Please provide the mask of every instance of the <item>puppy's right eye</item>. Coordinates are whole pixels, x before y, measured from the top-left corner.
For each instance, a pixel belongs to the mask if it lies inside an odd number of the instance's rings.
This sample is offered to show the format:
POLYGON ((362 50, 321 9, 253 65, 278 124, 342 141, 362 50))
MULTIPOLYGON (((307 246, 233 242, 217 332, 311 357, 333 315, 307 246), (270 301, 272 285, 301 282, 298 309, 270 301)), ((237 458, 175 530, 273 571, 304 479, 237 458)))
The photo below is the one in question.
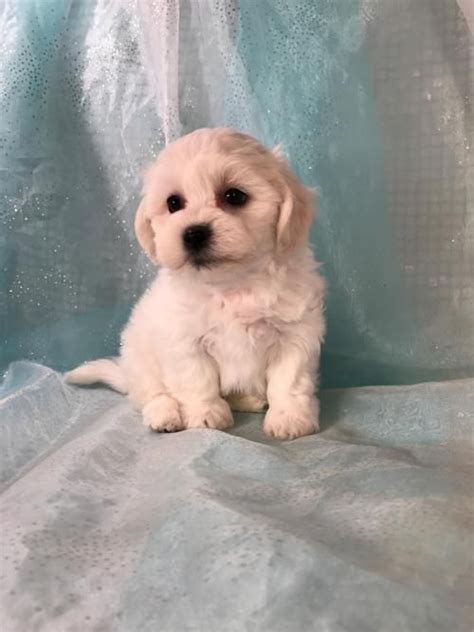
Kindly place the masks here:
POLYGON ((182 197, 176 194, 173 194, 167 198, 167 206, 170 213, 173 213, 180 210, 184 208, 185 205, 182 197))

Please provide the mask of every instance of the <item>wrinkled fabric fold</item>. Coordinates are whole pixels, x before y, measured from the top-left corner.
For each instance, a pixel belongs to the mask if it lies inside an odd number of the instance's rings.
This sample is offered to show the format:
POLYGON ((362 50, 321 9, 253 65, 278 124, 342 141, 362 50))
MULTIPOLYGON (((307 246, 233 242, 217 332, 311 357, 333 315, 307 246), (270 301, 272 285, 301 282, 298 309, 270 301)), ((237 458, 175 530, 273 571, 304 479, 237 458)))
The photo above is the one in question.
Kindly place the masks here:
POLYGON ((401 387, 345 389, 322 392, 322 433, 285 444, 267 439, 261 431, 262 415, 237 415, 235 428, 229 433, 199 430, 161 436, 149 432, 124 398, 103 389, 81 390, 65 385, 59 374, 35 364, 13 364, 0 393, 0 417, 2 421, 2 491, 0 499, 2 553, 2 629, 9 632, 63 630, 211 630, 259 630, 391 631, 435 629, 469 631, 473 622, 471 610, 473 522, 472 506, 474 383, 470 380, 401 387))

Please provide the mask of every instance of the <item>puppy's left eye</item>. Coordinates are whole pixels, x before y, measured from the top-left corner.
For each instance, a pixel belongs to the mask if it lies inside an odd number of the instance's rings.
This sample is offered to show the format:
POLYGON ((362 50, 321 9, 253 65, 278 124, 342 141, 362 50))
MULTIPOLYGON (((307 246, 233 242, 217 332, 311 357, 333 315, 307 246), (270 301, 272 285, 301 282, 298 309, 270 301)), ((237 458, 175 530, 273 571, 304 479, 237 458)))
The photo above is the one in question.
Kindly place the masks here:
POLYGON ((241 206, 245 205, 248 199, 248 195, 244 192, 236 188, 230 188, 224 192, 223 197, 225 203, 234 206, 241 206))

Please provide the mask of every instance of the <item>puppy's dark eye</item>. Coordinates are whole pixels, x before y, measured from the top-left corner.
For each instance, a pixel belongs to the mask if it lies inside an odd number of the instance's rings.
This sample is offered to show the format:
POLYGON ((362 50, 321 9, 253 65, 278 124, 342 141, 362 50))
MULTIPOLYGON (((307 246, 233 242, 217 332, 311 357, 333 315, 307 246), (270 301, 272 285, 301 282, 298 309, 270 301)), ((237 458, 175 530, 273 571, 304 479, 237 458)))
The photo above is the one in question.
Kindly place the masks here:
POLYGON ((233 206, 241 206, 245 205, 248 199, 248 195, 244 192, 236 188, 230 188, 224 192, 223 198, 226 204, 233 206))
POLYGON ((170 213, 173 213, 180 210, 184 208, 185 204, 183 199, 180 195, 174 194, 167 198, 167 206, 170 213))

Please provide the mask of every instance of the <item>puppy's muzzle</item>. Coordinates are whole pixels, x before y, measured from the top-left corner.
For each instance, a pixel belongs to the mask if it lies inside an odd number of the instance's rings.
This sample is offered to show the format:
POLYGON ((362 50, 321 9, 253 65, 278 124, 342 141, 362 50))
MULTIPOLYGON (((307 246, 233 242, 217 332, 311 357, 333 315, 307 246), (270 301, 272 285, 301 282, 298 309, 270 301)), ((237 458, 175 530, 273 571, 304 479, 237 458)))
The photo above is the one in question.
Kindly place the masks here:
POLYGON ((192 255, 200 254, 209 246, 212 236, 212 228, 207 224, 195 224, 187 227, 183 232, 182 238, 185 249, 192 255))

